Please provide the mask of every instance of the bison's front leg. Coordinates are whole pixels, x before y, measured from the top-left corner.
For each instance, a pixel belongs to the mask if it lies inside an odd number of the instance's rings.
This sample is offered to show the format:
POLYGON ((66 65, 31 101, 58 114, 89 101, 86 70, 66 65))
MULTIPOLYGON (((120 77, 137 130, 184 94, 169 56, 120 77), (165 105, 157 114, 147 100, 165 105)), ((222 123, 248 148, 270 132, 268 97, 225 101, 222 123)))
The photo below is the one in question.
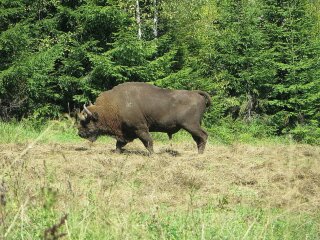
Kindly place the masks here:
POLYGON ((153 141, 150 134, 148 130, 137 130, 136 133, 137 136, 142 142, 149 152, 151 154, 155 153, 154 152, 153 147, 153 141))
POLYGON ((122 148, 128 143, 117 140, 116 145, 116 153, 122 153, 123 149, 122 148))

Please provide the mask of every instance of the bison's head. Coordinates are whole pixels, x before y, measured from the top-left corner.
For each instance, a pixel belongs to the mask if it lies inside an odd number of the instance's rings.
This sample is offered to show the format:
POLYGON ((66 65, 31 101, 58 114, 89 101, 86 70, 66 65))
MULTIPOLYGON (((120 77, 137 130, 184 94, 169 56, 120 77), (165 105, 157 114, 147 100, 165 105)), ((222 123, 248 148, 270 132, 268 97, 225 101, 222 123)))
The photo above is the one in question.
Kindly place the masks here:
POLYGON ((83 138, 87 139, 93 142, 97 139, 100 134, 100 132, 98 120, 99 116, 94 105, 90 105, 87 108, 85 104, 84 107, 83 111, 78 113, 77 115, 78 121, 78 135, 83 138))

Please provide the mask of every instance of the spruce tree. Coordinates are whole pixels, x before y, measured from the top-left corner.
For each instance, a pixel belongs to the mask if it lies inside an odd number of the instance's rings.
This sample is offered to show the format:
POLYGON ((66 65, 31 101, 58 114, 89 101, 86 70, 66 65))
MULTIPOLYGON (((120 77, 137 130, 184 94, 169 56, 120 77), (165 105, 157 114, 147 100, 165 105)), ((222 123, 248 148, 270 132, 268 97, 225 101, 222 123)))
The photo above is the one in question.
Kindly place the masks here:
POLYGON ((319 118, 319 49, 319 45, 312 36, 312 30, 316 20, 307 11, 307 7, 308 1, 304 0, 285 1, 271 0, 264 0, 264 10, 263 17, 265 34, 268 40, 268 47, 272 50, 273 72, 275 73, 274 80, 269 83, 271 89, 268 104, 268 114, 272 115, 274 124, 278 127, 279 131, 286 130, 293 127, 298 123, 303 124, 310 122, 313 119, 319 118))
POLYGON ((227 112, 229 111, 234 114, 235 109, 240 110, 240 117, 250 120, 257 113, 262 113, 265 100, 267 96, 266 94, 268 90, 267 82, 272 78, 272 73, 270 70, 270 51, 266 48, 267 44, 262 28, 260 1, 219 0, 216 2, 218 10, 218 18, 214 20, 215 30, 212 40, 212 50, 208 52, 206 61, 212 75, 214 74, 219 87, 224 91, 225 96, 225 108, 227 112))

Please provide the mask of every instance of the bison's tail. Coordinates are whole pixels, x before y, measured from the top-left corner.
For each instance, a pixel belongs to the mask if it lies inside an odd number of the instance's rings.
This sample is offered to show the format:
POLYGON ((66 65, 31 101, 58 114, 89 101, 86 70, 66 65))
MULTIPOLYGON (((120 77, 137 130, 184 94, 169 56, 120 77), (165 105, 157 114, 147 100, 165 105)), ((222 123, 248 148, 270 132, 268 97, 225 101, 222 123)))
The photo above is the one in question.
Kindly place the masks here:
POLYGON ((209 94, 206 92, 198 90, 197 92, 206 99, 206 107, 210 107, 212 102, 211 103, 211 98, 209 94))

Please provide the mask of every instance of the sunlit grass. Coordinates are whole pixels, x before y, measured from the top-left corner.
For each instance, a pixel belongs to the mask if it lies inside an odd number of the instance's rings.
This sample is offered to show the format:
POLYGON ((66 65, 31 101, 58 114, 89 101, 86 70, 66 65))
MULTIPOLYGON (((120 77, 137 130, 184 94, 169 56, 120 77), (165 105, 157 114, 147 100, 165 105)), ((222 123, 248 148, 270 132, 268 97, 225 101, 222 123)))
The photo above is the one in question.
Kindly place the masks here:
POLYGON ((0 143, 16 143, 25 142, 32 139, 35 139, 40 132, 41 131, 34 130, 36 129, 28 124, 21 122, 20 123, 16 122, 12 122, 8 123, 0 121, 0 143))
MULTIPOLYGON (((62 225, 58 231, 60 233, 65 233, 68 239, 86 239, 90 240, 103 239, 199 239, 290 239, 294 240, 299 239, 319 239, 320 233, 318 224, 320 220, 320 212, 310 214, 293 212, 288 213, 280 209, 263 209, 240 206, 234 206, 233 208, 225 209, 218 208, 214 205, 210 205, 203 208, 190 208, 186 210, 177 209, 173 210, 162 206, 142 212, 134 210, 121 212, 114 209, 103 208, 103 210, 97 207, 96 202, 92 202, 82 208, 70 207, 66 224, 62 225)), ((21 239, 21 237, 29 239, 42 239, 44 234, 44 230, 58 223, 63 214, 57 211, 52 207, 47 209, 37 205, 33 208, 28 208, 24 213, 28 218, 28 222, 24 223, 23 228, 18 227, 21 223, 19 218, 18 226, 9 234, 7 239, 21 239)))

